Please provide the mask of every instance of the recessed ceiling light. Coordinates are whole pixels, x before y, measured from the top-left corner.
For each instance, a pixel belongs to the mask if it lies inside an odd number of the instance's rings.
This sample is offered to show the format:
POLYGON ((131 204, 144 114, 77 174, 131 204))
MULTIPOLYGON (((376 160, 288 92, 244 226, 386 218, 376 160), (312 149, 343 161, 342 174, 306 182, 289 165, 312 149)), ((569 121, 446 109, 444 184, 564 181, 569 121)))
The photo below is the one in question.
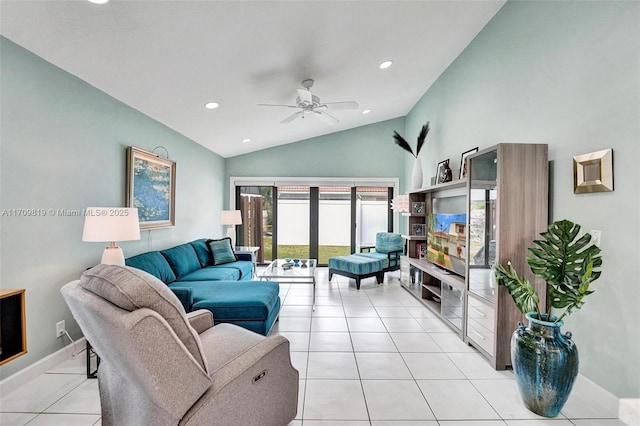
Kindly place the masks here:
POLYGON ((380 70, 381 69, 386 69, 390 67, 393 63, 393 61, 391 60, 387 60, 383 62, 379 65, 380 70))
POLYGON ((91 3, 96 4, 104 4, 109 2, 109 0, 87 0, 91 3))
POLYGON ((206 108, 209 109, 214 109, 219 107, 220 106, 218 102, 213 102, 207 102, 205 105, 206 108))
POLYGON ((251 141, 251 139, 247 138, 246 138, 242 140, 243 143, 247 143, 251 141))
POLYGON ((371 111, 371 109, 366 109, 362 111, 362 114, 369 114, 371 111))

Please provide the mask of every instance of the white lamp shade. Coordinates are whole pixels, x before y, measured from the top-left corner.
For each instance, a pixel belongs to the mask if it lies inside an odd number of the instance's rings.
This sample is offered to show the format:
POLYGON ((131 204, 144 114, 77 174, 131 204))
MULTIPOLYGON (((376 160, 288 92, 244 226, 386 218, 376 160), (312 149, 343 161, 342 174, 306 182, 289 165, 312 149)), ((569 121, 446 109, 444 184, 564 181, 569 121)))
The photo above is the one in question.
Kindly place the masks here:
POLYGON ((85 220, 82 240, 88 242, 110 242, 140 240, 140 232, 138 214, 138 208, 110 207, 90 207, 85 210, 85 220))
POLYGON ((221 225, 238 225, 242 224, 242 218, 240 210, 226 210, 221 212, 221 225))

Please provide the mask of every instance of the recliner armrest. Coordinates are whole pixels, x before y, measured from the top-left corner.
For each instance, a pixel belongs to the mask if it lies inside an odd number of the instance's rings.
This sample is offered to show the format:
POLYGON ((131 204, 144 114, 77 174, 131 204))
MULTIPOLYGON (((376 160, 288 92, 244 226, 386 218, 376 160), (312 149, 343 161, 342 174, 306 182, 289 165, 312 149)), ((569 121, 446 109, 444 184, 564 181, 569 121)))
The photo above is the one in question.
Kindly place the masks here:
POLYGON ((187 319, 192 327, 195 329, 198 334, 200 334, 210 328, 214 326, 214 321, 212 312, 206 309, 199 309, 194 311, 193 311, 186 314, 187 319))
POLYGON ((193 292, 191 288, 175 287, 171 286, 173 287, 169 287, 174 293, 178 298, 183 306, 186 312, 190 312, 192 310, 193 302, 193 292))

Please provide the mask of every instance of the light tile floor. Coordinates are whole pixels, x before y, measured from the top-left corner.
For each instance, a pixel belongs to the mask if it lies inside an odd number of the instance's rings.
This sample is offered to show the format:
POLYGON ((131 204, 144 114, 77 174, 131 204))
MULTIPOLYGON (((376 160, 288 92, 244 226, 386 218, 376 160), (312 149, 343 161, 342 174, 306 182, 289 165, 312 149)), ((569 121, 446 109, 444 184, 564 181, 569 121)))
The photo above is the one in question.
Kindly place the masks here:
MULTIPOLYGON (((360 291, 356 290, 354 281, 337 275, 329 283, 326 268, 318 268, 316 310, 312 310, 312 286, 308 284, 281 283, 282 308, 279 320, 272 332, 282 334, 290 340, 292 362, 300 373, 298 416, 290 425, 319 426, 323 425, 352 426, 367 425, 428 426, 624 426, 615 413, 604 408, 576 383, 569 400, 557 419, 546 419, 529 412, 520 400, 512 371, 494 371, 480 354, 465 344, 444 324, 399 285, 397 273, 388 273, 384 284, 378 286, 373 278, 364 280, 360 291)), ((10 393, 0 401, 0 424, 4 426, 23 425, 100 425, 100 410, 97 381, 85 377, 85 359, 82 353, 10 393)))

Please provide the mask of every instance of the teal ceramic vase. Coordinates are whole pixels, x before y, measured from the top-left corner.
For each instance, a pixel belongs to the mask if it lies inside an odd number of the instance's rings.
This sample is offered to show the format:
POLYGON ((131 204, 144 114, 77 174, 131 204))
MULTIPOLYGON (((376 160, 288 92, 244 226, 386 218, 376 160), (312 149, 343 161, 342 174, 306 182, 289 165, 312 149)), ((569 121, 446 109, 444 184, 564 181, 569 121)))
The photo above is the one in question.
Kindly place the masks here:
POLYGON ((577 347, 571 339, 571 333, 561 334, 562 321, 554 322, 557 318, 552 316, 548 322, 546 314, 541 315, 542 320, 538 319, 538 314, 533 312, 525 315, 529 322, 528 328, 520 322, 518 328, 513 334, 511 340, 511 350, 512 364, 520 394, 524 403, 529 410, 544 417, 557 417, 568 398, 578 372, 579 361, 577 347))

